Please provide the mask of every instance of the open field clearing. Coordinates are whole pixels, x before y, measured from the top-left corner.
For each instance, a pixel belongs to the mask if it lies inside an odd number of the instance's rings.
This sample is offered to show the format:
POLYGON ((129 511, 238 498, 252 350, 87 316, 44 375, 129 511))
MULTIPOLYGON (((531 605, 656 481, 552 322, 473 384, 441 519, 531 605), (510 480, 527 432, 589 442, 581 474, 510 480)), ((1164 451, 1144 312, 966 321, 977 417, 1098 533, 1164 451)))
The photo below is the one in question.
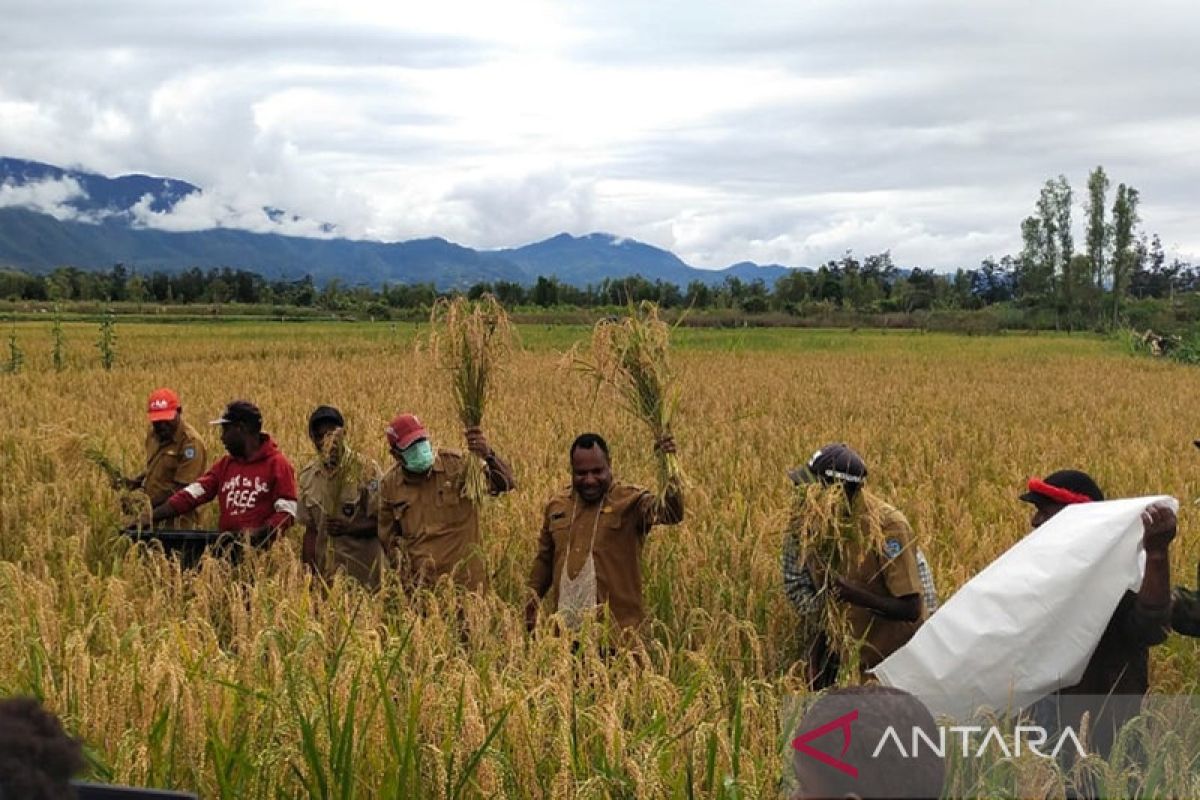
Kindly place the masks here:
MULTIPOLYGON (((300 567, 298 537, 237 567, 211 561, 197 574, 131 548, 115 534, 123 518, 116 495, 80 453, 80 436, 96 440, 132 475, 140 469, 147 393, 163 384, 179 391, 187 420, 201 429, 213 460, 222 452, 217 434, 206 426, 232 398, 251 398, 297 470, 313 456, 304 426, 311 408, 326 402, 343 410, 354 447, 390 467, 382 428, 398 410, 419 413, 441 446, 464 447, 451 400, 428 352, 413 345, 428 326, 342 324, 117 325, 117 367, 100 369, 95 324, 67 323, 67 369, 54 372, 48 322, 15 326, 26 359, 20 374, 0 376, 6 424, 0 434, 0 693, 40 695, 90 747, 98 775, 121 782, 192 789, 205 797, 774 797, 784 763, 778 709, 803 683, 795 666, 794 614, 781 589, 779 557, 791 492, 785 473, 827 441, 845 440, 865 455, 873 489, 906 513, 931 561, 943 599, 1028 531, 1029 508, 1016 500, 1029 476, 1071 466, 1090 471, 1110 497, 1166 493, 1181 499, 1180 536, 1172 547, 1175 582, 1194 586, 1200 547, 1200 453, 1190 443, 1200 432, 1200 371, 1130 356, 1111 341, 1083 336, 961 337, 914 333, 678 330, 674 357, 684 392, 675 432, 682 464, 692 483, 682 526, 654 529, 646 547, 645 594, 654 621, 645 664, 572 655, 562 638, 526 636, 520 612, 545 500, 569 481, 567 449, 575 434, 592 429, 609 439, 616 477, 649 485, 656 475, 648 432, 564 364, 563 352, 590 334, 585 328, 525 327, 484 424, 493 446, 514 465, 519 488, 482 511, 492 593, 465 601, 470 643, 462 643, 451 599, 434 597, 417 608, 390 582, 379 596, 339 582, 326 594, 300 567)), ((1200 687, 1195 640, 1174 637, 1153 653, 1153 691, 1189 695, 1200 687)))

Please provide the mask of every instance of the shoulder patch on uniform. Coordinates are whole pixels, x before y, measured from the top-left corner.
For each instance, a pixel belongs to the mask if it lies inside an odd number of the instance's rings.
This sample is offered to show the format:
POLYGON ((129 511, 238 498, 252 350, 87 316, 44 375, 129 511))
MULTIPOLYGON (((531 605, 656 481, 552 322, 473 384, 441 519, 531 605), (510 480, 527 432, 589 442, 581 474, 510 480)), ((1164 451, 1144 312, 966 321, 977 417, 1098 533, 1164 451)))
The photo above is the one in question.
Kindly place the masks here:
POLYGON ((899 556, 903 550, 903 546, 899 539, 892 538, 885 539, 884 548, 885 554, 890 558, 895 558, 899 556))
POLYGON ((194 458, 196 454, 196 449, 192 446, 188 446, 183 449, 182 454, 183 459, 188 460, 194 458))

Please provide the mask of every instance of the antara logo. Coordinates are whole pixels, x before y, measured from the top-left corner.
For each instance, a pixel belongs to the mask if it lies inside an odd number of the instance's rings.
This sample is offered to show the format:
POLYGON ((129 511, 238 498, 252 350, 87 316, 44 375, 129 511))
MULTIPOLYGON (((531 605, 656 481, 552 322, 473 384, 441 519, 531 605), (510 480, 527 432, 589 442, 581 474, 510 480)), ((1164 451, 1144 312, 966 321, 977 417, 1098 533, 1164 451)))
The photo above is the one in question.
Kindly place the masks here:
POLYGON ((169 408, 169 402, 164 399, 156 399, 150 402, 150 410, 164 410, 169 408))
MULTIPOLYGON (((870 759, 875 760, 891 751, 901 759, 918 759, 923 751, 943 759, 952 750, 959 749, 963 758, 1020 757, 1025 752, 1047 759, 1056 759, 1064 748, 1072 748, 1079 759, 1085 758, 1086 750, 1074 728, 1068 726, 1055 733, 1040 726, 1018 724, 1010 732, 998 726, 937 726, 931 733, 916 725, 907 730, 889 725, 875 743, 871 744, 870 759), (960 748, 954 748, 956 736, 960 748)), ((850 747, 852 739, 852 724, 860 717, 857 709, 795 737, 790 744, 793 749, 853 778, 860 776, 858 767, 843 760, 850 747), (836 731, 841 731, 841 749, 838 757, 817 749, 810 743, 836 731)))

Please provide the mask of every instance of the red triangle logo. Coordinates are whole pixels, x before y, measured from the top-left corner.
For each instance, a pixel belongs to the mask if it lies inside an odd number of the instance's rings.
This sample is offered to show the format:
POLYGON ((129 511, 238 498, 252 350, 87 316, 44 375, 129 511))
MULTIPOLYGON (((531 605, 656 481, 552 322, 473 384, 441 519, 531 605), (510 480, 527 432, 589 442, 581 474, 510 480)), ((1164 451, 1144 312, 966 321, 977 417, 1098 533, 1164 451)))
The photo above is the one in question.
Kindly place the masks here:
POLYGON ((852 765, 842 761, 838 758, 811 747, 809 743, 826 735, 836 730, 842 730, 843 743, 840 755, 844 757, 851 743, 852 732, 851 724, 858 719, 859 713, 856 709, 826 724, 798 736, 791 743, 794 750, 805 754, 824 764, 840 771, 853 778, 858 778, 858 769, 852 765))

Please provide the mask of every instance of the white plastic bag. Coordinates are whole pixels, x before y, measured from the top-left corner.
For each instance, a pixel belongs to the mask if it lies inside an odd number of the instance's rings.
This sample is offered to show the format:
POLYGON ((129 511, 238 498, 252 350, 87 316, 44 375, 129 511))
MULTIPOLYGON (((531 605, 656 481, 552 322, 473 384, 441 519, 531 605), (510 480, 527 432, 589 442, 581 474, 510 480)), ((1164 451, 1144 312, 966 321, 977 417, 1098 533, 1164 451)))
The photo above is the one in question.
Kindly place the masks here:
POLYGON ((1140 588, 1145 559, 1142 547, 1142 511, 1158 503, 1178 511, 1178 502, 1167 495, 1070 505, 1020 541, 960 589, 918 631, 908 643, 871 671, 883 684, 907 690, 921 699, 935 716, 946 715, 957 720, 969 719, 981 706, 1000 711, 1024 708, 1052 691, 1077 684, 1124 592, 1140 588))

